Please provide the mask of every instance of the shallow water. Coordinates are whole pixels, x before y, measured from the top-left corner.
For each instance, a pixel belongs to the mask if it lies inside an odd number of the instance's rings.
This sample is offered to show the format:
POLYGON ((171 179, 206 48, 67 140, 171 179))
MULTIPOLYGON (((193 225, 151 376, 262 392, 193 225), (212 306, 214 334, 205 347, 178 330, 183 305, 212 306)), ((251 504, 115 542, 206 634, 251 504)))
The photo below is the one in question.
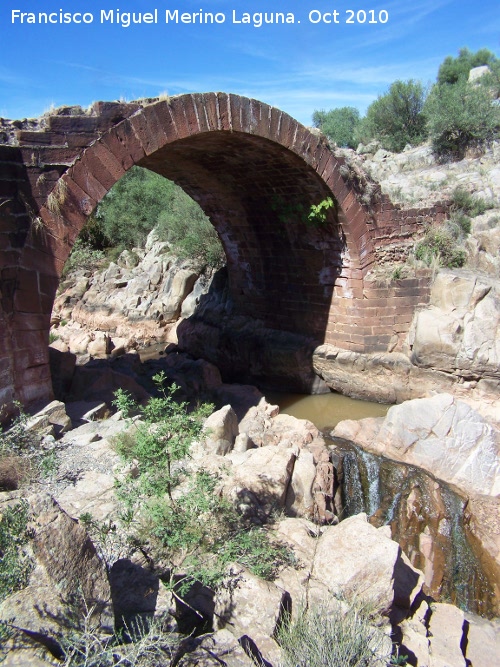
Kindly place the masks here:
POLYGON ((350 398, 334 392, 318 395, 306 395, 271 392, 266 392, 266 398, 270 403, 279 405, 281 412, 302 419, 308 419, 316 425, 322 431, 330 429, 336 426, 338 422, 347 419, 361 419, 367 417, 376 417, 385 416, 390 406, 386 404, 382 404, 350 398))

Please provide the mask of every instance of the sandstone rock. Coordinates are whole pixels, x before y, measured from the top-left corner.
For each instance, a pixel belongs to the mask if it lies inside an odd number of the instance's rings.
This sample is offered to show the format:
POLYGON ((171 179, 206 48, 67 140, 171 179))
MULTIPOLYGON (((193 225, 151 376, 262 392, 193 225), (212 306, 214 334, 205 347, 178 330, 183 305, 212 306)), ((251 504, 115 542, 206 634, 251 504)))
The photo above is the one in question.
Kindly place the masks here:
POLYGON ((277 644, 271 639, 275 633, 281 618, 290 605, 289 597, 284 590, 279 589, 276 585, 262 580, 241 567, 237 566, 230 566, 230 576, 237 578, 234 586, 223 588, 216 594, 215 601, 214 628, 218 630, 226 628, 237 638, 248 637, 265 658, 274 657, 273 663, 279 652, 277 644))
POLYGON ((137 626, 146 628, 155 619, 165 622, 168 616, 173 617, 175 613, 175 602, 172 593, 166 590, 158 576, 128 559, 122 558, 114 562, 109 573, 109 579, 115 617, 115 627, 119 628, 124 626, 129 628, 137 626))
MULTIPOLYGON (((284 508, 287 490, 293 472, 297 451, 293 449, 283 449, 272 446, 266 446, 255 449, 251 449, 242 454, 231 453, 227 457, 233 464, 230 478, 224 484, 225 493, 239 505, 242 510, 248 505, 247 499, 257 500, 259 506, 267 515, 274 508, 284 508)), ((253 508, 249 507, 246 511, 253 512, 253 508)))
POLYGON ((410 618, 404 620, 400 625, 402 635, 400 643, 399 655, 406 655, 410 658, 409 663, 412 664, 414 660, 419 667, 429 667, 430 663, 429 642, 427 624, 431 613, 428 603, 422 600, 410 618))
POLYGON ((314 561, 313 577, 329 588, 331 595, 343 594, 348 597, 355 595, 375 602, 378 609, 395 619, 399 620, 407 614, 416 596, 420 592, 423 581, 422 574, 411 565, 397 543, 387 538, 367 522, 366 515, 361 514, 349 518, 337 525, 325 528, 317 543, 314 561))
POLYGON ((416 313, 408 338, 411 351, 411 362, 418 366, 471 375, 479 378, 486 374, 492 377, 498 376, 500 363, 500 294, 496 279, 481 277, 470 272, 460 271, 442 270, 437 276, 432 287, 429 307, 416 313))
POLYGON ((180 269, 175 275, 171 284, 168 298, 163 303, 163 313, 165 321, 169 322, 175 320, 180 314, 182 302, 192 289, 198 277, 197 273, 188 269, 180 269))
POLYGON ((35 565, 27 587, 4 600, 0 606, 0 618, 6 620, 14 617, 17 626, 32 632, 46 634, 60 629, 75 614, 85 614, 85 608, 93 609, 92 614, 96 620, 107 626, 111 625, 110 610, 111 596, 105 567, 97 555, 96 551, 85 530, 62 510, 53 499, 46 495, 32 496, 29 501, 34 517, 32 524, 32 543, 35 565))
POLYGON ((297 460, 295 461, 291 483, 289 486, 286 501, 286 508, 288 515, 314 518, 315 499, 313 493, 313 487, 316 476, 316 467, 313 454, 303 448, 299 453, 297 460))
POLYGON ((233 448, 235 452, 243 453, 252 448, 256 446, 251 439, 247 434, 243 432, 237 435, 235 441, 234 448, 233 448))
POLYGON ((178 667, 190 667, 195 664, 198 667, 221 667, 222 664, 228 667, 254 667, 255 663, 245 652, 242 647, 233 634, 226 629, 222 629, 214 633, 200 637, 193 641, 195 645, 178 663, 178 667))
POLYGON ((364 420, 354 423, 348 421, 339 423, 332 433, 336 437, 352 440, 369 451, 421 467, 440 479, 453 485, 468 495, 484 494, 494 496, 500 494, 500 463, 498 459, 499 443, 495 429, 467 404, 448 394, 441 394, 431 398, 417 399, 390 408, 386 418, 364 420))
POLYGON ((111 340, 109 336, 104 332, 98 332, 100 331, 94 333, 93 338, 88 344, 87 349, 88 354, 94 357, 101 358, 105 358, 111 351, 111 340))
POLYGON ((473 615, 466 613, 466 626, 465 630, 466 638, 466 643, 465 654, 468 664, 470 660, 471 667, 500 667, 500 619, 489 620, 473 615))
POLYGON ((57 496, 57 501, 61 508, 73 519, 79 519, 82 514, 87 513, 91 514, 93 519, 100 522, 105 522, 117 514, 117 500, 114 493, 115 480, 114 476, 87 470, 74 486, 69 486, 57 496))
POLYGON ((443 603, 433 603, 429 624, 430 659, 429 664, 430 667, 466 667, 466 662, 461 649, 465 621, 464 612, 452 605, 443 603))
POLYGON ((238 420, 236 414, 229 404, 207 417, 203 429, 206 434, 205 439, 205 446, 208 451, 218 455, 223 455, 229 453, 233 448, 238 431, 238 420))
POLYGON ((34 419, 47 416, 48 422, 55 427, 56 436, 68 432, 72 427, 72 423, 71 419, 66 412, 65 404, 60 401, 52 401, 34 415, 34 419))

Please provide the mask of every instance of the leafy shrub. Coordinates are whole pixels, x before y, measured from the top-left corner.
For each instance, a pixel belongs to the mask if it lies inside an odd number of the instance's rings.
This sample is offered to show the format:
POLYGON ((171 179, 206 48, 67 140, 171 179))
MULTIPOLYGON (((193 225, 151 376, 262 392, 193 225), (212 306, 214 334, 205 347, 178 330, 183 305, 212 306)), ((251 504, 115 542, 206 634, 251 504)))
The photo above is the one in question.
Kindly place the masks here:
POLYGON ((472 217, 475 217, 494 207, 493 203, 487 201, 480 197, 472 195, 466 190, 463 188, 457 187, 452 194, 452 206, 455 211, 461 212, 472 217))
POLYGON ((390 651, 387 647, 387 639, 382 630, 374 626, 367 606, 355 600, 349 603, 337 601, 338 605, 332 609, 319 606, 312 607, 306 610, 299 610, 296 620, 283 624, 278 633, 278 639, 283 651, 282 667, 371 667, 387 665, 390 659, 390 651))
POLYGON ((218 267, 224 263, 224 252, 216 231, 197 203, 173 182, 149 170, 134 166, 111 188, 99 205, 95 213, 89 220, 81 235, 83 243, 99 249, 113 248, 115 258, 125 249, 143 246, 150 231, 156 227, 159 232, 160 239, 171 243, 178 254, 183 257, 189 257, 203 264, 218 267))
POLYGON ((116 405, 127 414, 140 413, 141 419, 136 428, 118 442, 119 451, 128 460, 135 459, 138 463, 139 476, 126 478, 119 486, 118 494, 124 505, 123 518, 131 523, 136 520, 138 527, 136 541, 157 539, 162 560, 170 563, 172 568, 181 569, 185 577, 175 588, 182 596, 196 579, 214 588, 224 579, 226 565, 236 559, 258 575, 270 577, 282 563, 291 562, 289 552, 282 546, 271 542, 266 531, 248 525, 231 503, 217 492, 218 479, 214 475, 199 471, 188 478, 180 462, 187 454, 192 441, 200 435, 203 418, 211 411, 212 406, 203 406, 188 413, 186 404, 174 401, 175 385, 167 390, 163 390, 164 376, 160 373, 154 378, 161 391, 160 397, 151 399, 146 406, 138 406, 121 389, 117 393, 116 405))
POLYGON ((318 128, 330 139, 335 142, 338 146, 354 148, 356 147, 354 135, 357 127, 360 121, 360 115, 358 110, 353 107, 340 107, 328 111, 320 110, 314 111, 312 119, 314 127, 318 128))
POLYGON ((466 81, 459 80, 455 85, 434 85, 426 101, 425 110, 427 117, 427 125, 434 152, 442 159, 462 159, 467 149, 480 147, 494 138, 500 127, 500 108, 494 104, 489 91, 483 87, 470 84, 466 81))
POLYGON ((421 83, 413 80, 403 81, 398 80, 391 85, 387 93, 379 97, 368 107, 366 115, 357 128, 355 140, 367 143, 373 139, 379 140, 384 148, 393 151, 401 151, 407 143, 414 144, 421 143, 426 137, 426 121, 424 113, 425 91, 421 83))
POLYGON ((62 274, 62 278, 64 278, 71 272, 77 269, 89 270, 94 270, 105 260, 105 254, 100 250, 95 249, 80 238, 77 238, 74 244, 71 252, 64 266, 62 274))
POLYGON ((32 567, 32 562, 22 549, 28 540, 28 532, 27 527, 29 515, 28 503, 24 501, 3 510, 0 516, 0 602, 16 591, 26 586, 32 567))
POLYGON ((174 250, 180 257, 194 260, 201 266, 207 265, 218 269, 225 263, 225 254, 215 229, 197 203, 188 197, 178 188, 182 195, 173 200, 169 209, 164 211, 159 215, 156 228, 160 238, 172 244, 174 250))
POLYGON ((454 213, 450 219, 449 223, 458 227, 456 234, 457 238, 467 236, 471 231, 472 222, 470 217, 466 215, 461 211, 456 212, 458 213, 454 213))
POLYGON ((446 57, 439 69, 437 80, 439 85, 446 84, 451 85, 463 81, 467 81, 471 69, 483 65, 494 66, 497 61, 496 57, 490 50, 483 48, 474 53, 466 48, 460 49, 458 57, 454 58, 451 56, 446 57))
POLYGON ((437 260, 440 265, 449 268, 457 268, 461 267, 465 264, 467 257, 465 250, 458 246, 456 236, 448 225, 436 228, 430 229, 422 240, 415 245, 415 257, 429 266, 437 260))
POLYGON ((156 667, 160 665, 169 666, 175 664, 174 660, 179 647, 179 637, 164 631, 158 624, 135 621, 133 629, 125 627, 125 632, 113 635, 103 635, 95 626, 91 609, 88 614, 83 618, 80 627, 72 629, 59 639, 63 655, 62 667, 156 667))

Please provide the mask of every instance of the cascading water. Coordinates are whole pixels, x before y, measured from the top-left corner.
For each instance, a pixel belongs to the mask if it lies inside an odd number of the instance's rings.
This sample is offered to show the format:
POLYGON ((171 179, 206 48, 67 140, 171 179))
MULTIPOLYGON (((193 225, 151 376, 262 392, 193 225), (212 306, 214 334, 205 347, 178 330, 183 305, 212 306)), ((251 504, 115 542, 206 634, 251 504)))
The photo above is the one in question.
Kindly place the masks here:
POLYGON ((437 481, 420 469, 392 461, 366 452, 350 443, 335 440, 334 445, 337 455, 341 454, 342 464, 338 474, 342 485, 342 506, 339 513, 342 518, 366 511, 372 524, 378 527, 387 524, 391 525, 392 537, 399 543, 414 565, 423 571, 427 592, 436 599, 447 599, 467 610, 487 615, 493 604, 493 593, 468 542, 463 522, 464 501, 443 483, 437 481))

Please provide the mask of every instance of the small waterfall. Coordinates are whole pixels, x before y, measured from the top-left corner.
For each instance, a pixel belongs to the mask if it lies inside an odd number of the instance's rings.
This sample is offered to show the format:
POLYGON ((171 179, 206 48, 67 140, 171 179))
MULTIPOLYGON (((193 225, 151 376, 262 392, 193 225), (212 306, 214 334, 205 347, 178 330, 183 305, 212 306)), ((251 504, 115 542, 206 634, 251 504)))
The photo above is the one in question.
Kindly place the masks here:
POLYGON ((427 593, 438 600, 449 600, 463 609, 486 615, 492 609, 493 592, 468 541, 463 521, 464 501, 443 483, 439 482, 419 468, 395 462, 364 451, 360 448, 344 441, 334 441, 334 445, 342 461, 342 472, 339 476, 342 486, 342 519, 364 511, 376 527, 387 524, 391 526, 392 536, 401 546, 414 566, 422 570, 425 575, 427 593))
POLYGON ((380 505, 379 477, 380 465, 380 458, 362 449, 357 448, 357 452, 363 471, 364 480, 363 488, 365 503, 365 510, 369 517, 376 512, 380 505))
POLYGON ((343 459, 343 484, 342 488, 343 508, 343 519, 365 511, 363 491, 357 453, 354 451, 346 450, 343 459))
POLYGON ((343 517, 352 516, 361 512, 366 512, 368 516, 372 516, 377 510, 380 505, 379 480, 379 457, 365 451, 355 445, 344 448, 343 453, 343 517))

